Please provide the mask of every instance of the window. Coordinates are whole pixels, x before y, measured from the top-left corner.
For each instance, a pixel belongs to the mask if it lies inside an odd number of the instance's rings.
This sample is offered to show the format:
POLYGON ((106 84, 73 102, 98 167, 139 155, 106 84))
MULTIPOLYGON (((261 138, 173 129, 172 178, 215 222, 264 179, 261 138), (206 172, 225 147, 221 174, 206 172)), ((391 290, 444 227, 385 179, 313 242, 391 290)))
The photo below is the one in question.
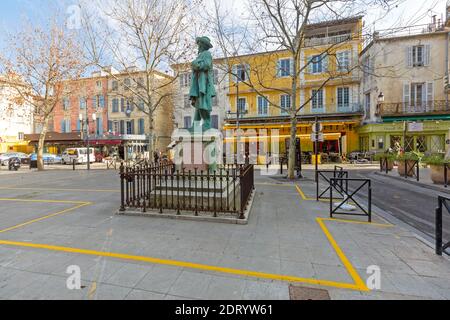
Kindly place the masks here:
POLYGON ((180 87, 189 87, 191 84, 191 73, 182 73, 184 74, 180 74, 180 87))
POLYGON ((317 90, 313 89, 312 92, 312 109, 323 109, 324 105, 323 102, 323 89, 317 90))
POLYGON ((24 132, 18 132, 18 140, 22 141, 23 139, 24 141, 24 132))
POLYGON ((121 98, 121 112, 125 112, 125 99, 123 98, 121 98))
POLYGON ((101 81, 97 81, 96 84, 97 88, 100 89, 102 88, 102 82, 101 81))
POLYGON ((411 105, 416 107, 420 107, 424 104, 423 103, 425 96, 424 92, 425 90, 425 84, 421 83, 415 83, 411 84, 411 105))
POLYGON ((281 110, 281 114, 288 114, 288 111, 291 107, 291 96, 286 94, 280 96, 280 105, 282 109, 281 110))
POLYGON ((268 115, 268 105, 269 105, 268 101, 265 97, 259 96, 258 97, 258 115, 268 115))
POLYGON ((142 111, 145 110, 145 103, 143 99, 139 99, 138 104, 138 109, 142 111))
POLYGON ((61 121, 61 133, 67 133, 71 132, 71 123, 70 119, 64 119, 62 120, 61 121))
POLYGON ((118 89, 118 81, 114 80, 113 82, 112 80, 112 89, 113 91, 117 91, 118 89))
POLYGON ((66 97, 64 97, 63 100, 63 109, 65 110, 69 110, 70 106, 70 99, 66 97))
POLYGON ((214 129, 219 129, 219 120, 218 115, 212 115, 211 118, 211 127, 214 129))
POLYGON ((239 111, 239 113, 244 114, 246 111, 246 99, 244 98, 239 98, 237 102, 237 107, 239 111))
POLYGON ((309 73, 316 74, 324 72, 326 72, 328 67, 327 66, 327 61, 328 57, 326 56, 320 55, 317 55, 310 57, 308 64, 309 69, 309 73))
POLYGON ((365 107, 365 118, 368 119, 370 118, 371 99, 371 94, 369 93, 365 95, 365 99, 364 103, 365 107))
POLYGON ((337 67, 338 71, 343 72, 349 72, 350 62, 350 53, 349 51, 345 51, 343 52, 338 52, 336 56, 337 58, 337 67))
POLYGON ((422 46, 413 46, 413 50, 412 48, 413 54, 413 66, 423 66, 424 64, 424 47, 422 46))
POLYGON ((80 97, 79 102, 80 109, 86 109, 86 107, 87 103, 86 98, 82 97, 80 97))
POLYGON ((114 123, 113 121, 112 129, 114 133, 120 133, 120 122, 116 121, 114 123))
POLYGON ((282 59, 278 60, 277 69, 277 75, 280 77, 287 77, 292 75, 292 67, 293 67, 291 59, 287 58, 288 59, 282 59))
POLYGON ((338 108, 346 108, 350 107, 350 88, 348 87, 337 88, 337 100, 338 108))
POLYGON ((119 100, 116 98, 115 97, 112 101, 112 112, 115 113, 119 112, 119 100))
POLYGON ((130 135, 134 134, 134 120, 130 120, 132 121, 127 121, 126 124, 126 132, 129 136, 130 135))
POLYGON ((184 118, 184 128, 190 128, 192 125, 192 120, 191 116, 187 116, 185 117, 184 118))
POLYGON ((139 88, 144 88, 144 79, 141 77, 140 76, 137 80, 137 84, 139 88))
POLYGON ((92 99, 92 107, 96 109, 98 108, 98 100, 97 96, 93 96, 92 99))
POLYGON ((233 66, 233 70, 234 80, 236 82, 242 82, 248 80, 249 68, 249 66, 248 65, 244 65, 240 64, 242 65, 237 65, 233 66))
POLYGON ((184 95, 184 108, 190 108, 191 106, 191 102, 190 97, 187 93, 187 95, 184 95))

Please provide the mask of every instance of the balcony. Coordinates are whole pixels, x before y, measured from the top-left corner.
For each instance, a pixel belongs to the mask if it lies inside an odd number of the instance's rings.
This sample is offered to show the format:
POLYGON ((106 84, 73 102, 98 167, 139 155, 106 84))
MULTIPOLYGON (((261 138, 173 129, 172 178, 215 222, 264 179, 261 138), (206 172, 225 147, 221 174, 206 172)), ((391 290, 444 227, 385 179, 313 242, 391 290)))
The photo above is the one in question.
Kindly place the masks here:
POLYGON ((351 34, 341 34, 343 35, 339 35, 327 37, 314 37, 305 39, 305 47, 319 46, 326 45, 343 43, 351 40, 352 38, 351 34))
POLYGON ((309 114, 307 113, 316 114, 343 114, 341 113, 348 114, 357 114, 362 113, 364 112, 361 104, 357 103, 352 104, 338 106, 334 105, 325 105, 319 108, 313 108, 310 106, 306 106, 303 110, 303 114, 309 114))
POLYGON ((404 116, 419 115, 445 115, 450 114, 450 109, 445 100, 436 100, 434 101, 425 102, 412 105, 409 103, 400 102, 398 103, 385 103, 381 104, 376 114, 377 116, 386 117, 404 116))

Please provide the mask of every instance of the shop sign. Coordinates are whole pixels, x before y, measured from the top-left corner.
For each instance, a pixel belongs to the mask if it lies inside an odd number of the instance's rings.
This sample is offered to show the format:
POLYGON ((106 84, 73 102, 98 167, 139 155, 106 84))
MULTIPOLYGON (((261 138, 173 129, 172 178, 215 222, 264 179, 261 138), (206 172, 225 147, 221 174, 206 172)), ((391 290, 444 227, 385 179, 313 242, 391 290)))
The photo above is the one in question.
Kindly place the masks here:
POLYGON ((412 122, 408 123, 408 131, 411 132, 422 132, 424 128, 423 123, 421 122, 412 122))

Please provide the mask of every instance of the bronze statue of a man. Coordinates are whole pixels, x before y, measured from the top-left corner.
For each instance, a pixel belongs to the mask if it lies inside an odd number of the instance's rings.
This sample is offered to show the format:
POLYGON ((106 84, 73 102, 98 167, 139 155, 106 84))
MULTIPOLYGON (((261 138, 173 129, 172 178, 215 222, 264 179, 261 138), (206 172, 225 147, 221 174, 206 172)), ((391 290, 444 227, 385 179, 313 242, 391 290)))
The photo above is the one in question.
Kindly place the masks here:
POLYGON ((196 40, 199 52, 198 57, 191 63, 192 73, 192 81, 190 91, 190 99, 193 107, 196 109, 194 117, 193 129, 199 125, 200 121, 203 121, 202 128, 202 132, 211 129, 212 98, 216 96, 216 93, 214 85, 213 63, 212 56, 209 50, 213 47, 208 37, 198 37, 196 40))

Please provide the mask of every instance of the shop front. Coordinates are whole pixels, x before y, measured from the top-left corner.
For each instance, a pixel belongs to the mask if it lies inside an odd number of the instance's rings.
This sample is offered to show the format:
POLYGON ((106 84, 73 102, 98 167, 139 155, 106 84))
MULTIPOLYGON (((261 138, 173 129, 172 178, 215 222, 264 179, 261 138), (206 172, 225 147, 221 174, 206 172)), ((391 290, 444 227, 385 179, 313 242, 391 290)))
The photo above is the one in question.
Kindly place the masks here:
POLYGON ((450 136, 450 121, 424 120, 425 121, 415 120, 410 120, 406 121, 396 121, 391 123, 369 124, 359 128, 360 143, 362 151, 384 152, 389 149, 396 151, 402 150, 404 148, 406 152, 435 153, 444 154, 448 149, 448 144, 450 136))
MULTIPOLYGON (((253 123, 244 118, 240 123, 239 127, 241 130, 241 138, 245 144, 245 149, 246 155, 251 150, 257 150, 258 158, 258 164, 264 164, 268 153, 282 157, 286 156, 289 147, 290 135, 290 124, 286 122, 282 123, 253 123)), ((321 135, 324 139, 318 143, 318 151, 324 162, 341 162, 349 153, 358 149, 358 140, 357 131, 358 120, 354 119, 345 119, 341 120, 319 120, 323 127, 323 131, 321 135)), ((300 121, 297 126, 297 138, 300 142, 302 158, 304 163, 311 163, 311 159, 314 152, 314 143, 312 140, 312 129, 314 121, 300 121)), ((228 122, 224 127, 225 133, 225 142, 232 145, 231 150, 237 150, 237 135, 236 131, 237 126, 233 123, 228 122)))

